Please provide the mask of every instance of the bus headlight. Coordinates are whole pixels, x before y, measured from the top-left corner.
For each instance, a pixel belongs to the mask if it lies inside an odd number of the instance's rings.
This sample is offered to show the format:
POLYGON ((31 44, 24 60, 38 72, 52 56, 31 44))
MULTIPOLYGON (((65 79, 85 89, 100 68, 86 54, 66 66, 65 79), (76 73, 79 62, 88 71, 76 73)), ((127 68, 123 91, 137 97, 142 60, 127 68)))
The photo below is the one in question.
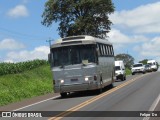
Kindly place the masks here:
POLYGON ((61 85, 63 82, 64 84, 64 80, 60 80, 61 85))
POLYGON ((88 81, 90 79, 87 77, 85 77, 85 81, 88 81))

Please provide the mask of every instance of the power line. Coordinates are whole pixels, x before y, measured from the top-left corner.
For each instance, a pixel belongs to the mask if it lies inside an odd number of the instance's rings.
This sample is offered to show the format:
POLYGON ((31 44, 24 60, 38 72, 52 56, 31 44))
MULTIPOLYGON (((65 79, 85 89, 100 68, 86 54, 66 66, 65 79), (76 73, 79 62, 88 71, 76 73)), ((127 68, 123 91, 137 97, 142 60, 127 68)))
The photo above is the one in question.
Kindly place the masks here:
MULTIPOLYGON (((39 38, 44 39, 48 38, 49 37, 44 37, 35 35, 31 35, 17 32, 9 30, 5 28, 0 27, 0 30, 11 33, 13 35, 14 34, 16 36, 21 36, 30 38, 35 39, 39 38)), ((3 35, 5 34, 0 33, 3 35)))

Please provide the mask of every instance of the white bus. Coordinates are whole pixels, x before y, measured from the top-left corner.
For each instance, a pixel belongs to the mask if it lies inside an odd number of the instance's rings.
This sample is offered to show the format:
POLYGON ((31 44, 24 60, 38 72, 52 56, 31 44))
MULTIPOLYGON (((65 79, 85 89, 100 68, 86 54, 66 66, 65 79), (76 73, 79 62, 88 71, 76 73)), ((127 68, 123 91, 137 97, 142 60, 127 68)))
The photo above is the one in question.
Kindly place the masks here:
POLYGON ((98 89, 100 91, 106 86, 111 85, 111 87, 114 80, 113 78, 115 73, 114 68, 114 52, 112 44, 108 41, 106 40, 93 37, 91 36, 82 35, 78 36, 75 36, 63 38, 58 40, 53 44, 52 44, 50 49, 49 60, 51 65, 51 69, 53 74, 53 79, 54 91, 55 93, 59 92, 60 93, 62 97, 66 97, 67 93, 79 91, 94 90, 98 89))

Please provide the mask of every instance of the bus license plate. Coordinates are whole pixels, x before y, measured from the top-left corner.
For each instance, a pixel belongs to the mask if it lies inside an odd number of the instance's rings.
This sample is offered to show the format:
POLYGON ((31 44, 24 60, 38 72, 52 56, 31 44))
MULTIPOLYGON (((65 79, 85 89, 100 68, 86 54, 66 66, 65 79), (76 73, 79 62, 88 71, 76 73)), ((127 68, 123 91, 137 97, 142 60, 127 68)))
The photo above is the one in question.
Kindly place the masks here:
POLYGON ((76 77, 75 79, 71 79, 72 83, 73 82, 79 81, 78 80, 76 77))

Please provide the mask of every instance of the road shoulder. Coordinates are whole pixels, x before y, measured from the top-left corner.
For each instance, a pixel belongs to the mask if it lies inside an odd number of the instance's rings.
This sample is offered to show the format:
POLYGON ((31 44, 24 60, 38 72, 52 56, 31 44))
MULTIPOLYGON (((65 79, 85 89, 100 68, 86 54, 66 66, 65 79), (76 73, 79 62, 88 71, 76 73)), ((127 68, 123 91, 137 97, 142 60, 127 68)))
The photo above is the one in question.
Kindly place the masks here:
POLYGON ((0 111, 12 111, 23 107, 28 106, 35 103, 41 102, 41 101, 49 99, 60 95, 56 93, 51 92, 53 93, 51 93, 47 94, 35 97, 31 98, 25 99, 19 102, 12 103, 8 105, 2 106, 0 107, 0 111))

